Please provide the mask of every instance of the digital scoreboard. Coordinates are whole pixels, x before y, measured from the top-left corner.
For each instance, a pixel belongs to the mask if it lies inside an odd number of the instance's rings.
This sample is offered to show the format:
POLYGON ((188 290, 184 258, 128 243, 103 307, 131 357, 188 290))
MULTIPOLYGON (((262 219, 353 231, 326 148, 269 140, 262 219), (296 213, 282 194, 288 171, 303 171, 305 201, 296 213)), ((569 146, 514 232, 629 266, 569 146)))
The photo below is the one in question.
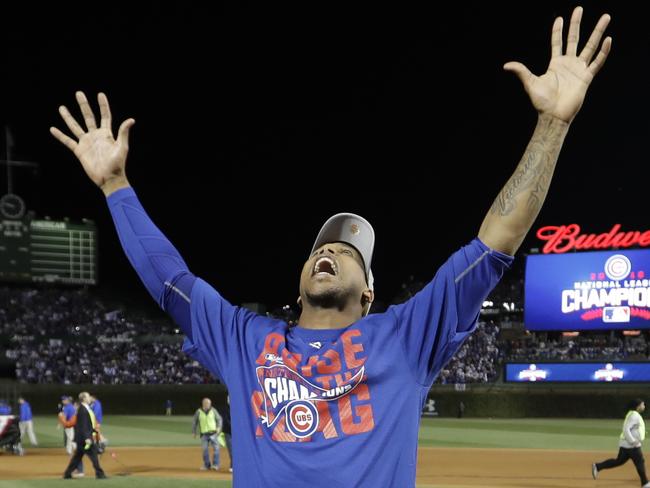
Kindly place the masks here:
POLYGON ((635 330, 650 328, 650 250, 625 250, 556 254, 529 255, 526 262, 524 320, 527 329, 537 331, 559 330, 564 331, 599 330, 603 331, 612 329, 635 330))
POLYGON ((97 229, 93 222, 72 223, 67 221, 41 220, 8 220, 0 220, 0 281, 9 282, 38 283, 58 283, 84 285, 97 283, 97 229))

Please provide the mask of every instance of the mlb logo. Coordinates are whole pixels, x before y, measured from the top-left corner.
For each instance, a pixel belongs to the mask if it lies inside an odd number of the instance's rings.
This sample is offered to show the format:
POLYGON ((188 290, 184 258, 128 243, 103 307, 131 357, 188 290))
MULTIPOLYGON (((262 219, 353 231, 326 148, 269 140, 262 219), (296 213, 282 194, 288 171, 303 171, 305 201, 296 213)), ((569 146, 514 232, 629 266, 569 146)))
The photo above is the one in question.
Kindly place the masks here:
POLYGON ((604 307, 603 312, 603 322, 608 323, 622 323, 630 321, 630 306, 616 306, 614 307, 604 307))

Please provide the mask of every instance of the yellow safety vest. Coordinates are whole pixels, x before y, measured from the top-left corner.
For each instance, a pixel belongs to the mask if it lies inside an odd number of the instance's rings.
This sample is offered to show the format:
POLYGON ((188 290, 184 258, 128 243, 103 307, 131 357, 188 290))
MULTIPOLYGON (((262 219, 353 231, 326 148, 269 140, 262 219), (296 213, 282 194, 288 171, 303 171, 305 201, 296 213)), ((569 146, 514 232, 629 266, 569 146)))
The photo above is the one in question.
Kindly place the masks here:
POLYGON ((203 434, 209 432, 217 432, 217 425, 216 416, 213 408, 211 408, 207 415, 203 409, 199 409, 199 421, 200 433, 203 434))
POLYGON ((94 431, 96 428, 96 417, 92 409, 91 408, 87 408, 88 413, 89 412, 91 420, 91 424, 94 431))

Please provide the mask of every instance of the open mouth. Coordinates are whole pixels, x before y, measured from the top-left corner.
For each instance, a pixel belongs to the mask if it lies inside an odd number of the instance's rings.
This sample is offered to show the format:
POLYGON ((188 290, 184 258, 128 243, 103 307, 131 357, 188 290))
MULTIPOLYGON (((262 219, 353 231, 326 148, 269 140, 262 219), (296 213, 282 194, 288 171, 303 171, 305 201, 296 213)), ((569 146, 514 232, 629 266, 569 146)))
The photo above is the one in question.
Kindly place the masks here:
POLYGON ((336 264, 334 260, 328 257, 321 257, 316 261, 314 266, 312 275, 325 274, 329 274, 335 276, 337 275, 337 269, 336 264))

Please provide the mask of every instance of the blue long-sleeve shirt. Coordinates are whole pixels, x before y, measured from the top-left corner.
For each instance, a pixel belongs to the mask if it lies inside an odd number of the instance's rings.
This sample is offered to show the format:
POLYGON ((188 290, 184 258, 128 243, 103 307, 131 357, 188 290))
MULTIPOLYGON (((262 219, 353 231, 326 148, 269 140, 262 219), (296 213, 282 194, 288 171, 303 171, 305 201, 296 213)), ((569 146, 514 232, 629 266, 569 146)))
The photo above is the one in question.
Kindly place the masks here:
POLYGON ((166 311, 179 325, 186 336, 191 337, 189 297, 196 278, 189 270, 186 264, 176 249, 148 217, 132 188, 125 188, 112 193, 107 199, 110 211, 122 246, 127 256, 146 288, 162 309, 166 311))
POLYGON ((76 414, 76 410, 73 404, 69 403, 64 405, 62 410, 65 417, 65 420, 68 421, 76 414))
POLYGON ((187 336, 182 349, 227 384, 230 395, 233 433, 234 487, 295 488, 304 486, 334 488, 415 487, 418 430, 422 405, 437 374, 475 328, 482 303, 513 259, 489 248, 477 238, 458 250, 441 266, 430 283, 411 299, 380 314, 371 314, 342 329, 311 329, 295 326, 232 305, 207 283, 195 277, 172 245, 150 220, 130 188, 110 194, 108 201, 125 252, 152 296, 179 324, 187 336))
POLYGON ((103 411, 101 402, 97 399, 96 399, 91 403, 90 407, 95 415, 96 421, 100 424, 104 423, 103 422, 103 411))
POLYGON ((33 417, 31 408, 30 404, 26 401, 24 401, 20 406, 20 416, 19 420, 22 421, 27 421, 32 420, 33 417))

